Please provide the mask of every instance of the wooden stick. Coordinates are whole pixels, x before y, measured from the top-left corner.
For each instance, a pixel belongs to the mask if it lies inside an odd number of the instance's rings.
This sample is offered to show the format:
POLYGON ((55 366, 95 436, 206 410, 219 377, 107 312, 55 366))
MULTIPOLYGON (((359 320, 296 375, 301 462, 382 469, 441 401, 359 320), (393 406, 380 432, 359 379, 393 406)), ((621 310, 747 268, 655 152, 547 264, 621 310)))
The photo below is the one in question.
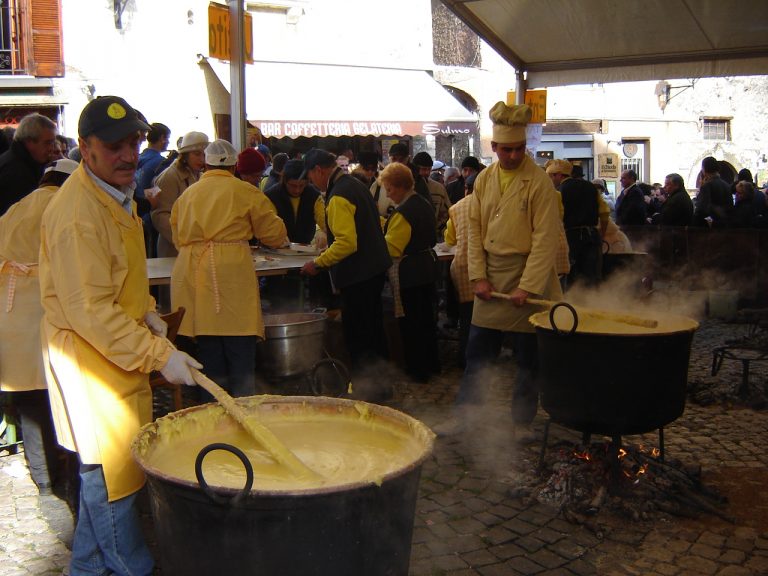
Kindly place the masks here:
POLYGON ((287 468, 299 478, 320 478, 319 474, 309 468, 300 460, 266 427, 253 416, 248 414, 227 392, 214 382, 196 369, 190 368, 196 382, 214 396, 228 414, 238 422, 260 445, 264 447, 277 462, 287 468))
MULTIPOLYGON (((658 325, 658 321, 631 315, 615 313, 610 311, 579 307, 574 306, 579 314, 583 314, 590 317, 608 320, 626 324, 649 328, 656 328, 658 325)), ((535 305, 545 306, 550 308, 558 303, 550 300, 531 298, 527 298, 526 302, 535 305)), ((511 300, 511 295, 498 292, 491 292, 492 297, 509 300, 511 300)))

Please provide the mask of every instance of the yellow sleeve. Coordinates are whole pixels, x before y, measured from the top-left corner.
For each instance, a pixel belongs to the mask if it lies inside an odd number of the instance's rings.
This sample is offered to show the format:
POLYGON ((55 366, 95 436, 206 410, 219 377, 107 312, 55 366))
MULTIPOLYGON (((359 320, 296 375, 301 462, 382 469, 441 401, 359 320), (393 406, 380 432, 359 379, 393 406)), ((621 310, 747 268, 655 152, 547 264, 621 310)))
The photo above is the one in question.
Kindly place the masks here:
POLYGON ((317 227, 324 232, 327 232, 326 228, 325 215, 325 205, 322 196, 318 196, 314 205, 314 216, 317 227))
POLYGON ((610 215, 610 207, 609 207, 600 191, 597 191, 598 211, 599 219, 601 228, 606 229, 610 215))
POLYGON ((283 221, 277 214, 273 204, 261 191, 257 191, 252 200, 250 208, 250 215, 252 228, 254 235, 263 244, 270 247, 279 247, 287 241, 287 233, 285 225, 283 221))
POLYGON ((398 258, 402 256, 406 247, 410 240, 412 231, 411 227, 407 220, 398 212, 394 212, 390 217, 385 238, 387 244, 389 255, 394 258, 398 258))
POLYGON ((356 209, 354 205, 343 197, 333 195, 327 207, 327 219, 330 230, 334 237, 333 243, 319 257, 315 259, 315 263, 318 267, 327 268, 339 262, 357 251, 357 238, 354 218, 356 209))
POLYGON ((452 219, 449 218, 444 235, 444 240, 446 244, 453 246, 457 244, 456 234, 455 227, 453 223, 452 219))

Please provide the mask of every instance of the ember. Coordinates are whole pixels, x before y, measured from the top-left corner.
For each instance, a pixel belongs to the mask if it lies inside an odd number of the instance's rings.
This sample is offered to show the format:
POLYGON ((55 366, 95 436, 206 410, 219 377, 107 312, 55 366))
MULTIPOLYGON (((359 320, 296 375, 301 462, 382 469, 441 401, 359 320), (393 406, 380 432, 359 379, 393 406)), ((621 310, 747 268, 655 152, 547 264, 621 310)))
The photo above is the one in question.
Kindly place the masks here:
POLYGON ((660 453, 658 448, 639 445, 616 448, 611 442, 593 443, 587 446, 561 442, 544 461, 538 476, 528 477, 528 486, 520 486, 509 492, 513 495, 533 499, 543 504, 559 508, 561 513, 568 521, 584 525, 601 538, 603 530, 597 521, 598 512, 617 513, 636 521, 653 520, 668 515, 696 518, 702 513, 715 515, 728 521, 733 521, 723 510, 726 499, 702 484, 699 466, 686 466, 678 461, 663 461, 658 459, 660 453))

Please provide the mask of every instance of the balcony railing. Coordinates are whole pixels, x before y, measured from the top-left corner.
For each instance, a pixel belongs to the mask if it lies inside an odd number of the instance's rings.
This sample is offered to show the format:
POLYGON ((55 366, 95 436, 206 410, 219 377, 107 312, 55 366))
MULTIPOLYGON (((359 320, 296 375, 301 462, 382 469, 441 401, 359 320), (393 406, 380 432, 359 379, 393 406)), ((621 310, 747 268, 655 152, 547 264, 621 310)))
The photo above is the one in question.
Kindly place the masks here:
POLYGON ((11 75, 22 75, 28 73, 24 56, 21 14, 17 0, 0 0, 0 76, 11 75))

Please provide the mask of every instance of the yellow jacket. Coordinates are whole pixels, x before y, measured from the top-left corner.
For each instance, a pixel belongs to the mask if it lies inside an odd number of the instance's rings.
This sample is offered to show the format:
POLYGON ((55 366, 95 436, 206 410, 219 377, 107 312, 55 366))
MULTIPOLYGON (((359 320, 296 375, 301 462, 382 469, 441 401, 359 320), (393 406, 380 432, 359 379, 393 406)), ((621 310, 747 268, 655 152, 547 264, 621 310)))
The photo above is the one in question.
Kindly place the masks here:
POLYGON ((186 336, 207 335, 232 336, 255 335, 263 337, 264 331, 258 285, 248 240, 255 237, 268 246, 279 246, 287 240, 285 224, 275 213, 270 200, 253 185, 238 179, 227 170, 210 170, 202 175, 200 180, 189 187, 173 206, 171 213, 171 226, 173 241, 179 251, 172 273, 171 284, 172 307, 184 306, 187 310, 178 333, 186 336))
POLYGON ((166 365, 173 348, 168 340, 154 336, 143 323, 144 314, 155 309, 155 302, 149 294, 142 226, 133 203, 133 213, 129 214, 91 179, 81 164, 50 202, 42 220, 39 270, 42 301, 45 314, 42 326, 48 359, 48 385, 58 441, 66 448, 77 451, 83 463, 103 465, 110 502, 136 492, 143 484, 145 477, 130 455, 130 444, 140 427, 151 420, 152 406, 147 374, 166 365))
POLYGON ((13 392, 46 389, 40 340, 40 323, 43 313, 41 304, 37 265, 40 243, 40 226, 43 213, 59 186, 46 186, 36 190, 12 206, 0 219, 0 382, 0 390, 13 392))
POLYGON ((534 294, 543 294, 554 268, 561 222, 556 191, 548 176, 527 156, 516 173, 516 178, 502 196, 499 162, 494 163, 478 175, 470 203, 468 257, 469 278, 473 281, 486 278, 486 255, 502 256, 519 255, 526 256, 525 268, 519 284, 520 288, 534 294))

